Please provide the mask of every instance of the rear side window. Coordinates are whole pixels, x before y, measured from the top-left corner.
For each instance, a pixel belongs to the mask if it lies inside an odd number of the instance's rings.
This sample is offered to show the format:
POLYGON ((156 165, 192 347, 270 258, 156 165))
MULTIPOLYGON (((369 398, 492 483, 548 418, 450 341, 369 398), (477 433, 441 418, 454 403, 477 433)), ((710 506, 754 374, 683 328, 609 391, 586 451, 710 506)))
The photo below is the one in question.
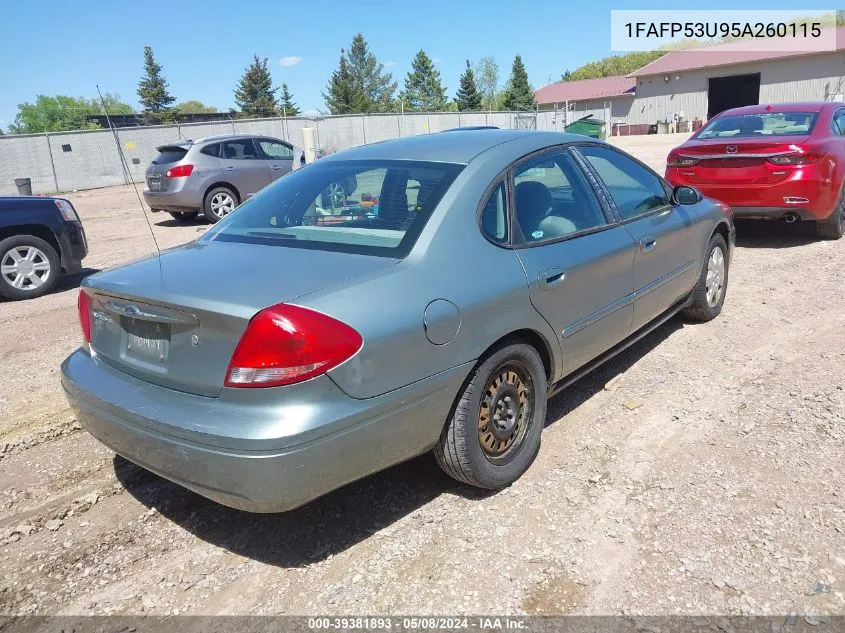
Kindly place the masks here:
POLYGON ((584 146, 580 149, 607 187, 621 216, 626 219, 645 214, 670 204, 669 195, 658 177, 647 169, 632 159, 614 150, 596 146, 584 146))
POLYGON ((373 160, 369 161, 319 161, 286 176, 248 200, 233 213, 208 231, 202 239, 338 251, 403 258, 411 248, 442 197, 462 169, 461 165, 398 160, 373 160))
POLYGON ((222 158, 232 160, 258 160, 260 157, 254 144, 252 139, 239 139, 237 140, 227 141, 222 144, 223 150, 222 158))
POLYGON ((188 149, 176 146, 171 147, 163 147, 159 149, 159 153, 153 161, 153 164, 168 164, 177 162, 183 159, 186 156, 188 149))
POLYGON ((508 240, 508 223, 505 190, 505 183, 500 183, 490 195, 482 212, 481 222, 483 231, 489 238, 498 243, 506 243, 508 240))
POLYGON ((200 151, 200 153, 209 156, 216 157, 220 157, 220 149, 221 145, 219 143, 215 143, 204 147, 200 151))

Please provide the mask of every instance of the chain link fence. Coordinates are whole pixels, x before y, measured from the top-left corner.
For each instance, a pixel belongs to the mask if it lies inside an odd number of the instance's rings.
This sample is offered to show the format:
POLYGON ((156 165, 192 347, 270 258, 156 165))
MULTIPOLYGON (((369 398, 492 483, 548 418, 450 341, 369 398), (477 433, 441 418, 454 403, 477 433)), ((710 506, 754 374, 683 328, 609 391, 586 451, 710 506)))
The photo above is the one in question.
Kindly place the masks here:
POLYGON ((369 143, 469 126, 548 130, 562 130, 563 120, 549 112, 403 113, 252 119, 233 119, 228 121, 39 134, 0 136, 0 196, 17 194, 15 179, 29 178, 34 194, 47 194, 118 185, 143 181, 146 168, 155 157, 159 146, 210 136, 232 134, 260 134, 279 138, 299 147, 303 146, 302 127, 316 127, 317 149, 326 154, 369 143))

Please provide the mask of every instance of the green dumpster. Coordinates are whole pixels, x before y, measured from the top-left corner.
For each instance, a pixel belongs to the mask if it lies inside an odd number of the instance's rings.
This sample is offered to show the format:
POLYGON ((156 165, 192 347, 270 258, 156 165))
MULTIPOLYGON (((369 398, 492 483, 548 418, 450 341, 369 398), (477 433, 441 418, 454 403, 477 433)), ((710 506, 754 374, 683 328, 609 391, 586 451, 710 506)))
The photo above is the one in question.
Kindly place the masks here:
POLYGON ((590 114, 571 123, 564 128, 564 131, 568 133, 579 134, 598 139, 605 139, 606 137, 604 128, 605 124, 602 120, 595 118, 590 114))

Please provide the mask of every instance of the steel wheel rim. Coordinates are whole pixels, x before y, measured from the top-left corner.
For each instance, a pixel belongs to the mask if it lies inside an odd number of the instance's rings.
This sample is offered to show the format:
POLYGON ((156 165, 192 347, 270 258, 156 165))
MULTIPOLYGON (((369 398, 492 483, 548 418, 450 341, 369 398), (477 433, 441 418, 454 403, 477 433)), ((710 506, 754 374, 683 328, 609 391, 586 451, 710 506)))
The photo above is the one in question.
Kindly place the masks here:
POLYGON ((478 417, 478 441, 485 458, 492 463, 499 465, 510 462, 519 451, 523 444, 529 428, 533 421, 535 406, 535 396, 533 382, 529 371, 523 364, 515 361, 509 361, 498 368, 487 382, 483 390, 478 417))
POLYGON ((345 191, 342 185, 338 183, 331 183, 328 187, 329 200, 333 208, 342 207, 345 200, 345 191))
POLYGON ((34 246, 22 245, 14 247, 5 253, 0 261, 0 273, 7 284, 16 289, 26 291, 33 291, 41 287, 48 279, 51 273, 51 266, 47 255, 41 250, 34 246))
POLYGON ((235 206, 233 197, 226 193, 218 192, 212 197, 210 206, 213 214, 219 218, 224 217, 233 211, 235 206))
POLYGON ((716 245, 711 252, 708 261, 705 288, 706 286, 706 298, 708 303, 711 307, 715 307, 720 301, 724 288, 726 267, 724 255, 721 248, 716 245))

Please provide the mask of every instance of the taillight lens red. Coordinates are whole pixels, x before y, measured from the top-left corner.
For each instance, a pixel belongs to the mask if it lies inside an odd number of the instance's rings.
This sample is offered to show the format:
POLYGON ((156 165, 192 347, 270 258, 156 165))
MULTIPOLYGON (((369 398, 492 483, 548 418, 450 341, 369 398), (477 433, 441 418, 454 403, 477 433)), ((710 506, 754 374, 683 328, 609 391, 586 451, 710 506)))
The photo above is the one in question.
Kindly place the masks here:
POLYGON ((191 176, 194 166, 189 164, 187 165, 180 165, 167 170, 164 176, 171 178, 186 177, 191 176))
POLYGON ((226 374, 225 385, 229 387, 264 387, 286 385, 300 382, 324 373, 344 362, 356 354, 363 344, 361 335, 349 326, 329 316, 295 305, 279 304, 265 309, 253 317, 236 348, 226 374))
POLYGON ((80 290, 78 297, 78 315, 85 342, 90 344, 91 338, 91 303, 90 298, 84 290, 80 290))
POLYGON ((776 156, 772 156, 767 159, 769 163, 779 166, 812 164, 818 162, 824 154, 816 152, 805 152, 803 153, 788 154, 776 156))
POLYGON ((699 159, 695 158, 673 154, 670 154, 667 159, 667 167, 691 167, 699 163, 699 159))

